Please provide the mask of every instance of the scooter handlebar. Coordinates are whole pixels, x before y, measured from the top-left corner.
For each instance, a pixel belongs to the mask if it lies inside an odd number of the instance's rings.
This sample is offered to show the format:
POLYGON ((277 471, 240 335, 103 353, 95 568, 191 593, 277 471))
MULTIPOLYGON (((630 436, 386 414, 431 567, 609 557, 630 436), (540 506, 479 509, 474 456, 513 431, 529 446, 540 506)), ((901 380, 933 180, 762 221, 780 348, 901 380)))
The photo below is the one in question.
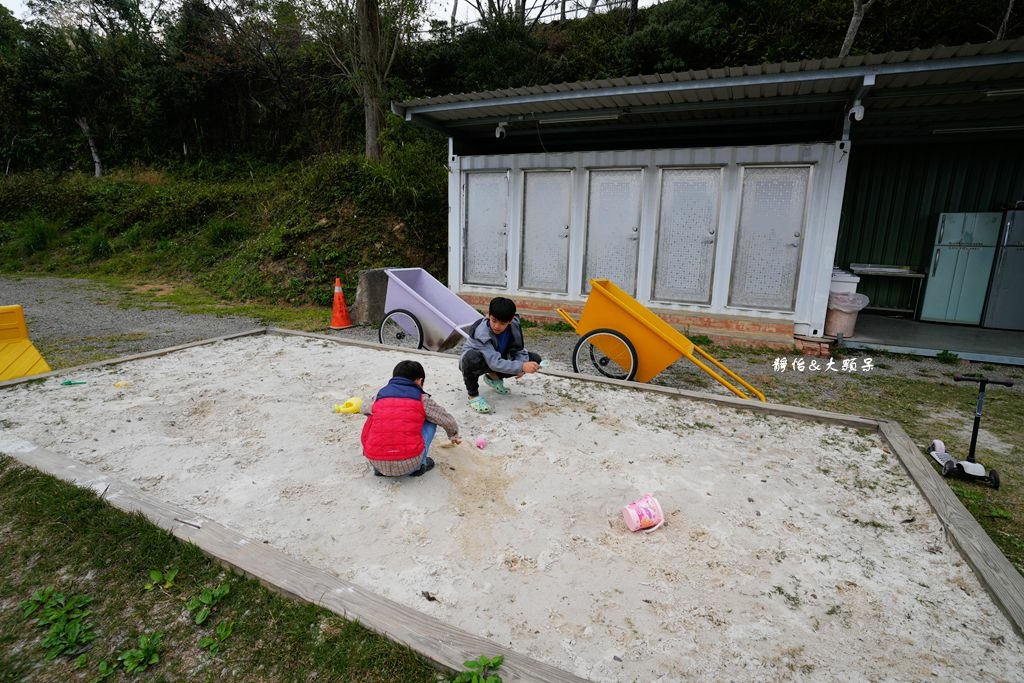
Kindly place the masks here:
POLYGON ((1011 380, 964 375, 957 375, 953 378, 955 382, 963 382, 967 381, 974 382, 982 382, 1009 387, 1013 387, 1013 383, 1011 380))

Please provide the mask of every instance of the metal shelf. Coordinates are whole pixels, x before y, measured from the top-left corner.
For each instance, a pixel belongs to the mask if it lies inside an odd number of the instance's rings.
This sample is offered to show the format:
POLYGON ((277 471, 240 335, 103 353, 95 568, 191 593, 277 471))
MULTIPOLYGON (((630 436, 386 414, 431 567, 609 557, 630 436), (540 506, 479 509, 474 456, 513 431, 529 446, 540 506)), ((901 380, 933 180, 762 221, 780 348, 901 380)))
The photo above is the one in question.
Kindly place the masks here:
POLYGON ((908 266, 887 265, 881 264, 851 263, 848 270, 861 277, 870 276, 877 277, 908 278, 913 280, 911 291, 911 308, 867 306, 866 310, 905 314, 909 314, 912 319, 916 318, 925 274, 915 270, 908 266))

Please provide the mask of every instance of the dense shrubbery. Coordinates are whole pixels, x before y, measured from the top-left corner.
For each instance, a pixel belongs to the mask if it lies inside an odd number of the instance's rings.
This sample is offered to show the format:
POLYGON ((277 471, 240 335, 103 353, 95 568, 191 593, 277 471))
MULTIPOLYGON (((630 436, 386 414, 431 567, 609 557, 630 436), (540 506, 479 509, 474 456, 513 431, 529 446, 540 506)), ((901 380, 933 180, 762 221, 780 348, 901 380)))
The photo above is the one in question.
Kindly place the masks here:
POLYGON ((400 144, 390 139, 384 161, 370 163, 357 154, 328 155, 269 173, 242 178, 202 178, 144 169, 124 171, 99 179, 73 173, 54 179, 37 172, 0 179, 0 270, 55 272, 67 275, 90 272, 193 281, 218 296, 234 300, 286 301, 295 304, 330 304, 332 280, 338 276, 353 292, 359 269, 413 263, 440 275, 444 270, 447 228, 446 176, 442 144, 419 139, 400 144))

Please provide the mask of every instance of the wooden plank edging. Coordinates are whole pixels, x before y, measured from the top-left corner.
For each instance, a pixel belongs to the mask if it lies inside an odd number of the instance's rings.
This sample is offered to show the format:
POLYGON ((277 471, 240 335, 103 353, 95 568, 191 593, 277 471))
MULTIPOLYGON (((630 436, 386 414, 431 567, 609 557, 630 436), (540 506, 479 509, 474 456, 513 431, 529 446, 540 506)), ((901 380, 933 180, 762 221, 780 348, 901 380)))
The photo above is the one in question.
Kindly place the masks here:
MULTIPOLYGON (((971 567, 985 590, 1019 635, 1024 637, 1024 577, 1005 556, 930 464, 923 453, 897 422, 886 420, 877 420, 853 415, 743 399, 735 397, 598 377, 585 377, 572 373, 546 369, 542 373, 576 381, 585 381, 713 403, 731 408, 792 418, 832 423, 870 431, 881 435, 939 519, 951 541, 971 567)), ((307 336, 379 349, 382 345, 275 328, 267 328, 270 333, 307 336)), ((453 355, 422 350, 410 350, 410 352, 449 358, 453 355)))
POLYGON ((1010 622, 1016 632, 1024 638, 1024 577, 1004 555, 977 521, 967 510, 940 475, 933 468, 921 450, 910 438, 898 423, 891 421, 881 421, 880 431, 940 520, 949 538, 974 571, 985 590, 1010 622))
MULTIPOLYGON (((1024 638, 1024 579, 959 500, 898 423, 886 420, 876 420, 853 415, 742 399, 735 397, 605 378, 587 377, 545 368, 543 374, 579 381, 585 381, 685 398, 744 410, 800 419, 832 423, 879 433, 899 459, 903 467, 938 517, 951 541, 971 567, 988 594, 1020 636, 1024 638)), ((231 339, 268 333, 317 339, 375 350, 400 350, 375 343, 341 338, 333 335, 267 327, 208 339, 165 349, 75 367, 32 377, 0 382, 0 388, 82 369, 116 364, 132 360, 163 355, 175 351, 231 339)), ((270 588, 322 605, 344 616, 357 620, 383 635, 414 648, 425 657, 445 667, 451 666, 417 645, 422 639, 411 633, 404 637, 372 627, 370 619, 354 612, 346 612, 344 604, 334 608, 322 596, 308 597, 242 568, 244 572, 254 576, 270 588)), ((400 349, 404 352, 454 360, 453 354, 424 350, 400 349)), ((506 662, 511 657, 534 661, 488 641, 482 641, 495 652, 507 653, 506 662)), ((525 678, 524 680, 586 680, 573 678, 525 678)), ((212 557, 231 566, 237 565, 204 549, 212 557)), ((475 658, 482 650, 476 649, 465 658, 475 658)), ((70 469, 86 469, 80 465, 69 465, 70 469)), ((426 620, 431 618, 408 609, 426 620)), ((454 665, 457 669, 464 660, 460 659, 454 665)), ((178 529, 169 528, 178 537, 178 529)))
POLYGON ((481 656, 505 656, 500 672, 504 681, 514 682, 588 683, 583 678, 447 624, 440 620, 359 587, 234 531, 204 516, 158 499, 82 464, 25 442, 27 447, 14 449, 8 455, 23 464, 95 492, 109 504, 128 513, 139 512, 155 525, 172 533, 176 538, 193 544, 214 560, 257 581, 276 592, 323 607, 413 650, 439 667, 452 672, 464 671, 463 662, 481 656))
POLYGON ((152 351, 146 352, 69 367, 35 375, 0 382, 0 388, 36 381, 73 373, 82 370, 115 365, 130 361, 165 355, 177 351, 242 337, 266 334, 270 328, 263 327, 196 341, 152 351))

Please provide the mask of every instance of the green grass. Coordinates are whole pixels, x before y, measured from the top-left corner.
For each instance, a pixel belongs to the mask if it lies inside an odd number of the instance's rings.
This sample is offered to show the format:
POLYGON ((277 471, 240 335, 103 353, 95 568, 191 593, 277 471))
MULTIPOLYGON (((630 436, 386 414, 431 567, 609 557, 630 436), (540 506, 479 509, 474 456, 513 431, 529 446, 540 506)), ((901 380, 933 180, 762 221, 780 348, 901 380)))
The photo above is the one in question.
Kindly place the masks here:
POLYGON ((113 350, 121 343, 144 339, 149 335, 145 333, 129 333, 97 337, 83 337, 76 339, 74 344, 69 344, 65 342, 41 341, 35 344, 41 354, 52 368, 60 368, 81 365, 105 360, 117 355, 113 350))
MULTIPOLYGON (((225 316, 252 317, 264 325, 303 331, 324 331, 330 319, 330 309, 320 305, 300 305, 253 303, 232 303, 219 299, 200 287, 192 284, 174 285, 149 285, 142 283, 133 284, 112 278, 104 278, 105 284, 118 287, 129 293, 121 301, 121 307, 161 308, 169 305, 185 313, 225 316)), ((333 294, 333 281, 329 288, 333 294)))
MULTIPOLYGON (((272 593, 257 582, 231 573, 213 562, 193 546, 180 542, 138 516, 117 511, 92 493, 20 465, 0 455, 0 670, 0 682, 30 680, 45 683, 93 679, 103 660, 113 664, 121 653, 137 646, 140 634, 162 633, 159 660, 139 679, 150 681, 309 681, 422 682, 447 680, 414 653, 328 611, 272 593), (46 631, 24 617, 18 605, 49 585, 68 596, 83 595, 92 599, 90 621, 97 638, 87 645, 84 669, 76 670, 74 657, 62 656, 46 662, 42 641, 46 631), (203 626, 196 626, 185 607, 186 601, 203 590, 228 583, 230 591, 203 626), (233 621, 233 631, 215 656, 198 646, 199 638, 212 635, 217 623, 233 621), (179 569, 171 589, 144 590, 150 570, 179 569)), ((129 676, 119 673, 107 680, 125 680, 129 676)))

